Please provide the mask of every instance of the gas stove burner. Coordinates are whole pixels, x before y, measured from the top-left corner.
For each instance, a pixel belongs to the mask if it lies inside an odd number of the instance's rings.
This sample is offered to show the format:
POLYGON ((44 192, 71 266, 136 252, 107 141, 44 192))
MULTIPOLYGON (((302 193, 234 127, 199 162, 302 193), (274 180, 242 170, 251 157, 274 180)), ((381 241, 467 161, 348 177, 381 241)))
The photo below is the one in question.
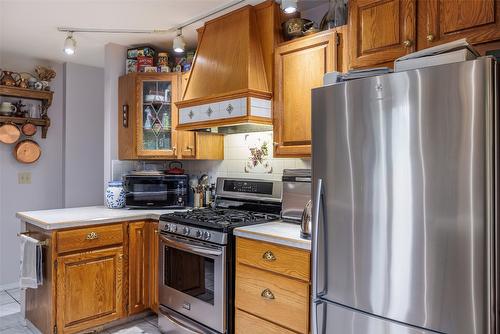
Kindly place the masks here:
POLYGON ((206 208, 204 209, 196 209, 184 212, 176 212, 168 215, 165 219, 171 222, 183 223, 192 226, 200 226, 213 229, 226 231, 236 227, 266 222, 279 219, 279 215, 231 209, 214 208, 206 208))

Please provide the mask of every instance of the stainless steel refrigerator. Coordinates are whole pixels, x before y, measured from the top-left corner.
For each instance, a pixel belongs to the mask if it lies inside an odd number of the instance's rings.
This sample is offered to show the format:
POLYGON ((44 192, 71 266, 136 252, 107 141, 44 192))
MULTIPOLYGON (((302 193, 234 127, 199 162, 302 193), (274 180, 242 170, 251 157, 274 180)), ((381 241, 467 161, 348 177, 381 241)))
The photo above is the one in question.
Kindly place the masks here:
POLYGON ((314 89, 312 95, 313 253, 313 270, 311 324, 313 333, 344 334, 411 334, 436 333, 459 334, 497 334, 497 240, 498 136, 498 70, 495 60, 484 57, 476 60, 360 79, 314 89))

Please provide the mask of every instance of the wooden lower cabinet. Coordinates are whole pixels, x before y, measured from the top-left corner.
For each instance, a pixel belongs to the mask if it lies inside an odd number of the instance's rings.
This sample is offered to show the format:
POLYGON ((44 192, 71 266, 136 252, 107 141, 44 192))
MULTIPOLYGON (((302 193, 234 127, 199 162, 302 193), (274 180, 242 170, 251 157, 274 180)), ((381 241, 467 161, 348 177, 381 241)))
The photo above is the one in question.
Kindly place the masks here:
POLYGON ((282 327, 245 312, 237 309, 235 313, 235 329, 237 334, 296 334, 294 332, 282 327))
POLYGON ((57 260, 57 333, 75 333, 119 319, 124 315, 123 290, 123 246, 61 256, 57 260))
POLYGON ((40 240, 47 240, 49 245, 44 251, 44 283, 36 289, 26 289, 26 318, 44 334, 72 334, 100 328, 113 321, 151 309, 158 313, 158 280, 159 222, 145 221, 121 222, 117 223, 49 231, 27 224, 27 232, 40 240))
POLYGON ((150 302, 151 309, 158 314, 159 306, 159 290, 158 281, 159 275, 158 271, 159 269, 158 265, 159 253, 159 222, 150 222, 149 224, 151 232, 150 233, 150 256, 149 254, 150 262, 150 302))
POLYGON ((236 260, 235 303, 236 311, 235 321, 236 333, 309 333, 310 281, 309 271, 310 262, 309 252, 289 247, 237 237, 236 260), (294 261, 294 254, 298 258, 297 265, 294 261), (307 262, 302 261, 307 258, 307 262))
POLYGON ((129 235, 128 270, 128 277, 129 295, 128 314, 134 314, 139 313, 149 308, 150 304, 149 294, 150 290, 149 275, 150 277, 150 243, 149 234, 150 230, 148 222, 142 221, 129 223, 129 235))

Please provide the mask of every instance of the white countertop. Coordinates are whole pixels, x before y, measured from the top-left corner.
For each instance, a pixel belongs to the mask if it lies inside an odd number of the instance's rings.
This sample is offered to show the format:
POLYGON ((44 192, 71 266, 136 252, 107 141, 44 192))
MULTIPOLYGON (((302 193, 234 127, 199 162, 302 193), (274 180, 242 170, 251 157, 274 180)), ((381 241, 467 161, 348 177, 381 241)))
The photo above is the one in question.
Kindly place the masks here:
POLYGON ((126 221, 149 219, 159 220, 160 215, 177 211, 186 211, 186 209, 182 210, 146 210, 120 209, 109 209, 103 206, 91 206, 89 207, 83 207, 59 209, 19 212, 15 216, 23 221, 47 230, 53 230, 65 228, 77 227, 126 221))
POLYGON ((300 224, 287 223, 280 221, 267 223, 237 228, 233 231, 236 236, 283 245, 307 250, 311 250, 311 241, 300 237, 300 224))

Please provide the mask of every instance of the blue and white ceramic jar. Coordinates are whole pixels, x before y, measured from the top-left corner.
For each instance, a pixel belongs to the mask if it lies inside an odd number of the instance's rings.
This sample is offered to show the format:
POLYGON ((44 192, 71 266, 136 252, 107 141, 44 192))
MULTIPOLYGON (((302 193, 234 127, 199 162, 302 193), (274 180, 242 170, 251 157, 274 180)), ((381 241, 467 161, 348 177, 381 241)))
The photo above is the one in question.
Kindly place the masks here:
POLYGON ((116 209, 125 207, 125 192, 122 181, 110 181, 106 190, 106 206, 111 209, 116 209))

